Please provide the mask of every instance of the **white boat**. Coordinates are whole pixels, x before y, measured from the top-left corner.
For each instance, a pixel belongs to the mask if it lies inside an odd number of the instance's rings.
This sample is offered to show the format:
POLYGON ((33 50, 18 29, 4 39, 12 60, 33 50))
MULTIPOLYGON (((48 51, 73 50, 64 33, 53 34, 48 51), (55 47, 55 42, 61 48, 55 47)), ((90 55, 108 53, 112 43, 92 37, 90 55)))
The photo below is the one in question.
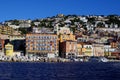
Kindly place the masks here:
POLYGON ((108 62, 110 60, 106 59, 108 58, 102 57, 100 58, 101 62, 108 62))
POLYGON ((93 56, 89 58, 88 61, 91 62, 108 62, 108 59, 104 57, 97 57, 93 56))

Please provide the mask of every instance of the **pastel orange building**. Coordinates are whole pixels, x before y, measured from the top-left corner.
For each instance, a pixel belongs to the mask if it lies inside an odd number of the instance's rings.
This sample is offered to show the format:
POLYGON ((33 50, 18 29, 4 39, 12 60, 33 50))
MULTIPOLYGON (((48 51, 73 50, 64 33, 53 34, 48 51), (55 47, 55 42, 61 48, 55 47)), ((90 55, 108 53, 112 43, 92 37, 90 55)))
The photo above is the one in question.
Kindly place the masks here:
POLYGON ((68 40, 66 41, 65 41, 61 43, 60 44, 60 51, 61 57, 66 58, 72 58, 77 56, 77 42, 75 41, 68 40))
POLYGON ((58 39, 57 35, 53 34, 42 34, 32 33, 30 34, 26 34, 26 54, 29 55, 36 55, 44 57, 54 56, 52 57, 58 56, 58 46, 59 42, 58 44, 58 39))

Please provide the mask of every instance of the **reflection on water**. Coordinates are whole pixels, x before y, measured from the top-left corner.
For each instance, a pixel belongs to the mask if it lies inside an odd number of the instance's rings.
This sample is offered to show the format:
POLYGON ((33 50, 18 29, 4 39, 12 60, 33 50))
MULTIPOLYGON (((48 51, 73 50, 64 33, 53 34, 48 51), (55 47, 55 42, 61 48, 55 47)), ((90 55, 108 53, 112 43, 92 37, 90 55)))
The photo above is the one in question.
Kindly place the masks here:
POLYGON ((81 63, 29 63, 31 62, 27 63, 7 63, 7 62, 5 63, 1 62, 0 65, 0 80, 120 80, 120 63, 87 63, 89 62, 81 63))

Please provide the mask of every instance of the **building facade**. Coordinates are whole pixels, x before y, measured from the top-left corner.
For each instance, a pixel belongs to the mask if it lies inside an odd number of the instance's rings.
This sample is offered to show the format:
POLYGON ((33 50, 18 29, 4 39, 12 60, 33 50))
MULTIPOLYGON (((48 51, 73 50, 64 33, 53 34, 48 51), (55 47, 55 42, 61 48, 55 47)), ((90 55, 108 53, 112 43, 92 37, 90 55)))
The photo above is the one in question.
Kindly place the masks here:
POLYGON ((71 28, 65 27, 60 27, 57 25, 55 26, 54 27, 54 31, 57 35, 64 34, 71 34, 69 33, 73 34, 73 32, 69 29, 71 28))
POLYGON ((5 43, 3 39, 0 39, 0 52, 3 52, 4 48, 4 43, 5 43))
POLYGON ((9 43, 5 45, 5 55, 8 56, 14 56, 13 51, 13 45, 9 43))
POLYGON ((95 44, 91 45, 93 46, 93 56, 104 56, 104 45, 102 44, 95 44))
POLYGON ((60 37, 60 42, 65 42, 63 41, 69 40, 76 41, 75 36, 76 35, 70 34, 61 34, 60 37))
POLYGON ((8 35, 12 35, 14 33, 14 29, 12 27, 6 26, 0 26, 0 34, 8 35))
POLYGON ((114 48, 110 45, 104 45, 104 56, 108 57, 112 55, 110 54, 115 51, 116 48, 114 48))
POLYGON ((26 54, 29 55, 37 55, 43 57, 57 57, 58 55, 58 46, 59 42, 58 44, 58 39, 57 35, 53 34, 36 34, 32 33, 30 34, 26 34, 26 54))
POLYGON ((118 43, 116 42, 110 42, 111 48, 117 48, 118 47, 118 43))
POLYGON ((10 41, 15 40, 25 40, 25 36, 21 35, 10 35, 9 38, 10 41))
POLYGON ((83 52, 82 51, 84 43, 79 43, 81 42, 77 43, 77 52, 79 56, 83 55, 83 52))
POLYGON ((60 56, 64 58, 73 58, 77 56, 77 42, 75 41, 74 41, 69 40, 65 41, 61 43, 60 44, 60 56))
POLYGON ((93 49, 92 45, 88 44, 84 44, 86 45, 83 45, 82 52, 84 56, 93 56, 93 49))

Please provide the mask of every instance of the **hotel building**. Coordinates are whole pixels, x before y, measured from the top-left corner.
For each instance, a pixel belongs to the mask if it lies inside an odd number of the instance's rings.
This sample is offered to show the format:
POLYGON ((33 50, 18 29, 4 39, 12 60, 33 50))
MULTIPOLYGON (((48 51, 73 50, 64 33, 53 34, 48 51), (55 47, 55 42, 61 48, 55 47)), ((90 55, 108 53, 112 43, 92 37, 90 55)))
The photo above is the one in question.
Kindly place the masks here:
POLYGON ((58 55, 58 46, 59 42, 58 44, 58 39, 57 35, 53 34, 43 34, 33 33, 29 33, 31 34, 26 34, 26 54, 30 56, 37 55, 43 57, 47 57, 51 58, 59 56, 58 55))

